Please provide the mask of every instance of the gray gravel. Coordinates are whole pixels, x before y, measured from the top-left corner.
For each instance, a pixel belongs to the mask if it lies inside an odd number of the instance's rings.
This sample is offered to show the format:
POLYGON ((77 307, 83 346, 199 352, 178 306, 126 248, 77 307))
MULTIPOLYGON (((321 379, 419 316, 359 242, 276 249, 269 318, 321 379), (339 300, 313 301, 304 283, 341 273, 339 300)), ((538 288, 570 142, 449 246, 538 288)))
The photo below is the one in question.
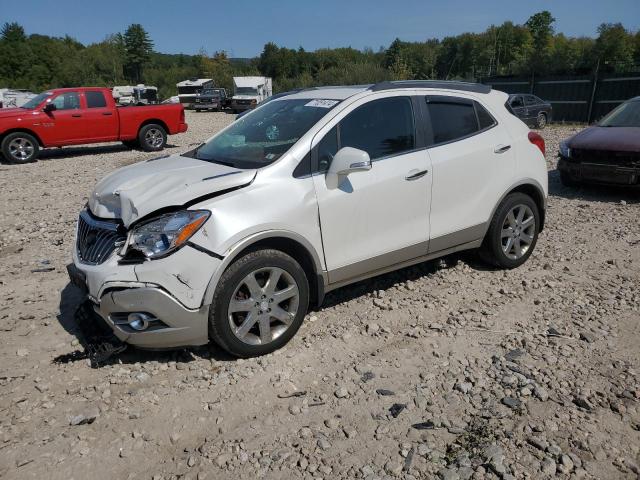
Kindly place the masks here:
MULTIPOLYGON (((0 165, 0 328, 4 337, 0 345, 0 478, 141 478, 145 479, 286 478, 399 478, 486 479, 559 478, 637 479, 640 460, 640 221, 640 193, 599 187, 568 189, 560 186, 554 160, 558 141, 579 128, 552 126, 543 131, 547 144, 551 191, 547 225, 529 262, 515 271, 491 271, 470 255, 455 256, 396 272, 332 292, 319 311, 311 312, 292 344, 275 354, 252 360, 233 360, 214 347, 159 353, 130 351, 114 364, 93 370, 74 354, 79 349, 72 313, 81 299, 65 277, 76 216, 96 181, 114 168, 153 156, 114 145, 53 150, 33 165, 0 165)), ((188 112, 189 133, 170 138, 170 153, 188 150, 232 120, 231 114, 188 112)))

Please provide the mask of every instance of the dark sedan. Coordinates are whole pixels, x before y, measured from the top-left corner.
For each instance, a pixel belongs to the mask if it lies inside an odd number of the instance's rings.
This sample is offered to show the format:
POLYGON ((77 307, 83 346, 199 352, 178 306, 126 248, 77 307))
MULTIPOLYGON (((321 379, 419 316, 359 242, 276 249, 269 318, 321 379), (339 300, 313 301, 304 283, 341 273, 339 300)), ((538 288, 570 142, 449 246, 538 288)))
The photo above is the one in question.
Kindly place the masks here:
POLYGON ((571 186, 581 182, 640 186, 640 96, 623 103, 607 115, 597 124, 588 128, 565 140, 560 143, 558 168, 563 185, 571 186))
POLYGON ((515 115, 528 125, 542 130, 551 120, 552 114, 552 108, 551 104, 534 95, 528 94, 513 94, 509 96, 508 103, 515 115))

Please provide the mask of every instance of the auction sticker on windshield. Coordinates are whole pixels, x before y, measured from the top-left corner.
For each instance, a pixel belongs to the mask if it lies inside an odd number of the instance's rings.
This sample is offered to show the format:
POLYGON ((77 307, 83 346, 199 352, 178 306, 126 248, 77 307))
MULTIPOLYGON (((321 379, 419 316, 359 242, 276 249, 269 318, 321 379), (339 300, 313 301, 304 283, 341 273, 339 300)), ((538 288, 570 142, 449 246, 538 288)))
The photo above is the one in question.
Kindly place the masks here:
POLYGON ((314 99, 304 105, 308 107, 330 108, 331 108, 340 102, 336 100, 322 99, 314 99))

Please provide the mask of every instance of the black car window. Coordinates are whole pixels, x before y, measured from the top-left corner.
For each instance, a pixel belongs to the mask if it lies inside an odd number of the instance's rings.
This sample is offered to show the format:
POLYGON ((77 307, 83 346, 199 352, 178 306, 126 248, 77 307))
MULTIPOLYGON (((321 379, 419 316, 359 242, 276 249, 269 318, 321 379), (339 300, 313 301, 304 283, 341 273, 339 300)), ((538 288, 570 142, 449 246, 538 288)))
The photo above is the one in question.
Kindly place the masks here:
POLYGON ((483 130, 491 127, 497 123, 490 113, 478 102, 474 102, 478 119, 479 126, 480 130, 483 130))
POLYGON ((398 154, 415 148, 415 127, 411 99, 407 97, 393 97, 372 101, 359 107, 340 122, 340 147, 351 147, 366 151, 372 160, 387 156, 398 154))
POLYGON ((55 106, 57 110, 63 110, 80 109, 80 98, 78 92, 68 92, 60 94, 51 101, 55 106))
POLYGON ((536 105, 538 102, 535 96, 528 95, 526 96, 525 97, 525 105, 527 106, 536 105))
POLYGON ((323 172, 327 171, 333 159, 339 148, 338 143, 338 126, 335 126, 329 131, 319 143, 317 147, 318 169, 319 172, 323 172))
POLYGON ((85 96, 87 104, 87 108, 101 108, 107 106, 105 98, 103 93, 98 91, 85 91, 85 96))
POLYGON ((512 108, 516 108, 523 107, 524 105, 523 100, 521 96, 516 96, 511 99, 510 104, 512 108))
POLYGON ((427 99, 429 112, 434 138, 434 144, 438 144, 453 141, 471 135, 479 130, 478 121, 474 105, 471 101, 457 101, 453 98, 450 100, 435 100, 427 99))

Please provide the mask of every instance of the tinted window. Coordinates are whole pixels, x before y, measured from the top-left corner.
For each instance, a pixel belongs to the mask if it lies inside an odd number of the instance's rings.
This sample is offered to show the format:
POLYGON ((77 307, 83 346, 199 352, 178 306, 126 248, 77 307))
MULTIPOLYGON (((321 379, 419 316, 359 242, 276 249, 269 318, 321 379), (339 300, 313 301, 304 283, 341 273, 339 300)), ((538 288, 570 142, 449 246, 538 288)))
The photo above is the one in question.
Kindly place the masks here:
POLYGON ((57 96, 52 102, 56 107, 57 110, 78 109, 80 108, 80 101, 79 96, 77 92, 69 92, 67 93, 63 93, 57 96))
POLYGON ((329 167, 333 158, 339 149, 338 145, 337 130, 337 126, 330 130, 320 142, 317 147, 318 163, 318 171, 326 171, 329 167))
POLYGON ((522 98, 523 97, 517 96, 519 97, 513 97, 510 101, 511 106, 514 108, 523 107, 524 105, 522 98))
POLYGON ((477 102, 473 102, 475 103, 476 111, 478 117, 479 127, 481 131, 492 126, 495 125, 496 121, 486 109, 482 105, 477 102))
POLYGON ((413 149, 415 144, 415 130, 411 100, 407 97, 393 97, 370 102, 358 108, 348 115, 340 124, 340 147, 351 147, 366 151, 372 160, 383 157, 396 154, 413 149))
POLYGON ((106 101, 104 96, 102 92, 94 91, 85 91, 85 96, 87 103, 87 108, 95 108, 106 107, 106 101))
POLYGON ((538 103, 538 100, 535 98, 537 97, 531 96, 530 95, 525 97, 525 105, 529 106, 530 105, 534 105, 538 103))
POLYGON ((434 144, 452 141, 472 134, 478 131, 478 122, 473 104, 471 103, 452 103, 440 101, 429 101, 428 106, 434 137, 434 144))

